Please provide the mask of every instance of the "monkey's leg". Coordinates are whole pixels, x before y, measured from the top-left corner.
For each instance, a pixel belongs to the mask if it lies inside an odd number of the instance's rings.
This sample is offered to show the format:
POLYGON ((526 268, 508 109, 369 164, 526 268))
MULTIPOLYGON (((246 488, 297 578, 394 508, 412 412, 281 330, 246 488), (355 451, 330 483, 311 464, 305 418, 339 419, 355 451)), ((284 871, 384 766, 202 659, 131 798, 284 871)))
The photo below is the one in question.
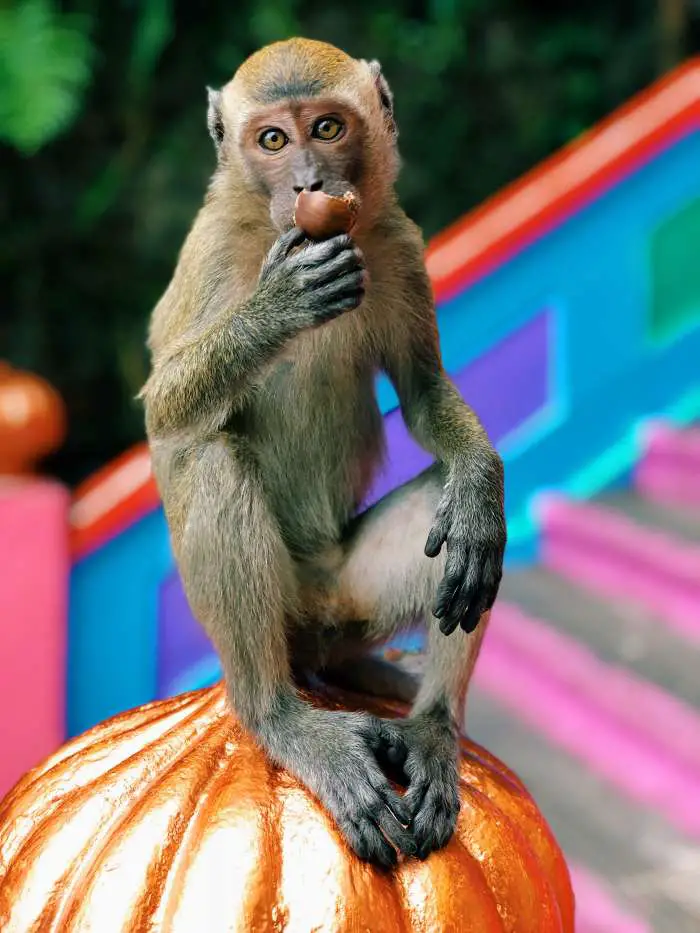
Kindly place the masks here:
MULTIPOLYGON (((369 620, 364 626, 370 641, 387 639, 401 627, 423 619, 428 625, 427 656, 423 676, 409 718, 400 724, 408 748, 402 764, 410 785, 404 800, 410 806, 418 854, 422 857, 447 843, 454 829, 459 808, 457 788, 457 736, 463 722, 466 691, 486 628, 487 616, 470 636, 459 629, 447 637, 440 632, 438 620, 432 616, 432 609, 445 569, 445 552, 434 558, 425 557, 424 547, 442 491, 443 481, 440 468, 435 466, 400 488, 358 518, 348 537, 346 559, 337 579, 337 603, 359 619, 369 620)), ((329 670, 330 677, 352 685, 354 667, 360 678, 356 688, 365 690, 373 669, 382 671, 371 659, 356 660, 339 658, 339 667, 329 670)), ((398 761, 404 752, 390 749, 391 760, 398 761)))
POLYGON ((244 725, 254 731, 275 704, 281 689, 289 678, 284 616, 295 609, 296 589, 293 566, 261 490, 254 464, 223 434, 190 449, 181 480, 171 480, 165 502, 180 574, 193 613, 208 633, 220 657, 231 704, 244 725), (174 499, 182 489, 182 499, 174 499))
POLYGON ((367 714, 321 710, 303 701, 295 689, 290 676, 286 622, 298 609, 296 570, 285 546, 275 519, 268 507, 252 461, 238 454, 229 440, 221 437, 191 450, 186 482, 179 487, 187 490, 187 499, 178 510, 174 497, 179 485, 174 482, 168 506, 184 588, 194 613, 208 632, 220 656, 232 706, 245 727, 255 734, 272 758, 296 776, 319 798, 359 856, 388 865, 396 862, 396 853, 386 838, 406 853, 416 852, 412 834, 403 827, 411 820, 407 808, 384 774, 375 755, 386 745, 404 747, 399 728, 367 714))

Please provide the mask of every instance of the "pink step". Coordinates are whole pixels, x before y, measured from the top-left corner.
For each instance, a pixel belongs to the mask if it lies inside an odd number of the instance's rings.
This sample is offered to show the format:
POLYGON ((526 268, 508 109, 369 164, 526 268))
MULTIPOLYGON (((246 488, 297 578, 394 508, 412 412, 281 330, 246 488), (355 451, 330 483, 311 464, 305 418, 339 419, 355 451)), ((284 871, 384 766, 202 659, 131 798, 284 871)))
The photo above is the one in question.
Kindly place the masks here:
POLYGON ((698 778, 698 799, 700 799, 700 711, 624 666, 605 662, 584 643, 558 630, 547 622, 529 615, 516 606, 500 601, 493 610, 489 638, 516 653, 520 663, 544 668, 546 676, 563 683, 581 699, 635 735, 640 743, 656 746, 660 758, 665 757, 682 771, 696 774, 698 778))
POLYGON ((582 866, 570 863, 569 867, 576 900, 576 933, 653 933, 651 924, 634 914, 627 905, 623 905, 610 889, 604 880, 591 873, 582 866))
POLYGON ((665 422, 655 422, 645 428, 644 453, 635 470, 634 483, 640 493, 649 499, 671 505, 688 506, 700 510, 700 428, 681 430, 665 422))
POLYGON ((64 488, 55 483, 41 480, 15 481, 0 478, 0 661, 2 668, 0 679, 0 798, 4 795, 25 772, 55 750, 65 739, 65 720, 67 606, 69 573, 68 520, 69 495, 64 488))
POLYGON ((700 758, 697 739, 700 719, 697 712, 631 672, 609 665, 594 656, 585 646, 507 603, 501 602, 494 607, 491 624, 473 677, 476 685, 510 713, 551 744, 565 752, 637 804, 654 809, 685 836, 700 840, 700 758))
POLYGON ((541 499, 538 509, 542 528, 541 554, 544 565, 556 572, 607 597, 631 601, 643 607, 664 623, 694 643, 700 643, 700 546, 679 539, 665 532, 650 529, 611 509, 589 503, 571 501, 552 495, 541 499))

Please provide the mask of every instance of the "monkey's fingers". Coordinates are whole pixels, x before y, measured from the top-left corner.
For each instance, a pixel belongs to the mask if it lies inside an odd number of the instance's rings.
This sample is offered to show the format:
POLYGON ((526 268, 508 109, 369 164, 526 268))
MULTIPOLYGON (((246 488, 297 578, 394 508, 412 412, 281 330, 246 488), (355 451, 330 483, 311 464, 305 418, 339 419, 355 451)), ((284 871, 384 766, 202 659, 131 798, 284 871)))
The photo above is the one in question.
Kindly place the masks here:
POLYGON ((476 549, 471 549, 469 553, 469 562, 466 572, 446 614, 445 618, 455 628, 460 624, 465 631, 471 632, 476 626, 480 613, 479 607, 483 602, 483 569, 485 557, 482 552, 476 549), (479 612, 474 622, 473 618, 475 612, 479 612))
POLYGON ((364 293, 364 285, 363 270, 359 269, 355 269, 332 279, 324 284, 315 289, 316 296, 322 299, 331 300, 344 297, 349 294, 361 292, 364 293))
MULTIPOLYGON (((450 608, 465 575, 466 565, 465 555, 462 548, 453 547, 449 550, 443 578, 439 586, 433 613, 436 618, 449 622, 450 608)), ((451 627, 450 631, 455 630, 451 627)))
POLYGON ((440 630, 443 635, 448 636, 452 634, 456 630, 458 626, 458 622, 453 621, 451 618, 444 618, 440 621, 439 626, 440 630))
POLYGON ((425 555, 431 558, 435 557, 439 554, 446 539, 447 531, 446 524, 439 519, 433 526, 429 533, 424 550, 425 555))
POLYGON ((500 549, 489 554, 484 573, 485 587, 485 606, 484 611, 490 610, 496 601, 503 575, 503 551, 500 549))
POLYGON ((451 766, 441 757, 419 746, 411 751, 407 764, 407 769, 411 782, 404 798, 409 805, 413 816, 411 825, 419 859, 424 859, 433 851, 440 848, 448 842, 454 830, 460 806, 456 780, 451 766))
POLYGON ((317 267, 331 260, 342 252, 353 248, 352 239, 346 234, 341 234, 327 240, 310 242, 305 248, 289 258, 289 264, 295 268, 304 269, 317 267))
POLYGON ((302 243, 307 237, 302 229, 295 227, 280 236, 275 242, 268 253, 265 262, 265 266, 269 267, 277 264, 287 257, 291 250, 302 243))
POLYGON ((498 591, 502 574, 500 558, 494 553, 487 552, 475 570, 480 576, 479 583, 472 594, 467 612, 463 614, 461 625, 464 630, 469 633, 473 632, 477 627, 483 614, 493 607, 498 591))
POLYGON ((369 781, 376 794, 376 799, 381 802, 381 807, 375 809, 374 815, 379 817, 385 808, 391 811, 399 825, 405 826, 409 824, 411 819, 411 811, 403 796, 395 791, 381 770, 377 767, 376 772, 370 774, 369 781))
POLYGON ((486 600, 484 596, 483 590, 476 590, 471 597, 468 608, 465 613, 461 616, 460 623, 462 629, 469 635, 476 630, 480 621, 481 617, 486 610, 486 600))
POLYGON ((396 851, 385 838, 377 826, 367 816, 359 816, 355 818, 348 816, 338 820, 338 825, 352 848, 361 859, 378 863, 387 869, 393 867, 397 861, 397 855, 396 851))
POLYGON ((408 856, 415 856, 418 848, 412 831, 406 826, 402 826, 388 811, 384 810, 380 814, 378 819, 379 827, 386 838, 404 854, 408 856))
POLYGON ((364 259, 358 249, 348 248, 343 250, 319 267, 313 276, 312 285, 316 287, 332 282, 344 274, 362 272, 364 268, 364 259))
POLYGON ((447 799, 448 788, 440 782, 428 787, 414 821, 413 830, 417 851, 417 857, 421 860, 425 860, 432 852, 440 849, 447 844, 454 832, 459 811, 459 801, 455 792, 449 796, 457 799, 447 799))
POLYGON ((356 309, 361 303, 365 292, 357 291, 333 300, 327 303, 325 310, 325 314, 321 319, 332 319, 344 312, 356 309))
POLYGON ((322 321, 335 317, 340 311, 353 309, 359 306, 364 296, 365 291, 362 270, 343 275, 334 281, 326 284, 313 291, 314 299, 317 309, 318 318, 322 321))
POLYGON ((429 788, 429 776, 423 772, 423 769, 416 769, 415 766, 411 770, 412 772, 410 785, 405 794, 404 798, 411 814, 411 825, 413 823, 416 813, 418 813, 422 805, 429 788), (418 770, 422 771, 420 776, 415 772, 418 770))
POLYGON ((376 765, 369 763, 362 777, 356 775, 354 781, 343 781, 348 797, 341 811, 349 819, 350 823, 360 835, 363 843, 379 860, 386 864, 387 859, 396 861, 395 848, 407 854, 414 854, 416 849, 412 834, 407 828, 411 815, 401 796, 394 791, 386 777, 376 765), (393 846, 392 853, 386 851, 393 846))

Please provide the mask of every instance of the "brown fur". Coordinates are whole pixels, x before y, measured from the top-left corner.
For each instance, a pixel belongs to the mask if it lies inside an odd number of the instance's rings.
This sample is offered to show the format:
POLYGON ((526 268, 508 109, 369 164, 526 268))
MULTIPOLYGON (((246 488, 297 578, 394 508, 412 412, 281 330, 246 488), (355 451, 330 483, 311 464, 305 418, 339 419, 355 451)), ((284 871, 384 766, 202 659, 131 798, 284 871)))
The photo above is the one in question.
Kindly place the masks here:
POLYGON ((172 281, 154 311, 148 336, 153 368, 143 393, 153 463, 188 601, 220 653, 233 707, 273 755, 302 778, 331 810, 359 855, 391 862, 385 841, 377 837, 377 825, 400 848, 425 854, 449 839, 456 815, 454 723, 462 720, 467 685, 484 632, 443 636, 429 612, 458 557, 465 575, 471 545, 499 580, 504 538, 501 464, 476 417, 463 402, 442 369, 433 302, 420 232, 398 206, 393 187, 398 166, 390 93, 376 63, 359 62, 322 43, 294 40, 263 49, 246 62, 222 92, 211 94, 210 115, 220 160, 203 206, 185 242, 172 281), (299 324, 301 311, 281 298, 266 299, 260 270, 281 234, 291 226, 292 182, 311 166, 322 174, 325 190, 348 185, 348 172, 362 166, 355 185, 363 206, 355 239, 370 277, 360 305, 318 326, 299 324), (292 668, 351 668, 355 658, 405 625, 429 622, 428 668, 406 729, 360 717, 322 715, 301 706, 292 683, 292 668), (383 422, 374 395, 374 375, 383 369, 393 379, 409 429, 437 458, 437 465, 360 516, 356 514, 377 473, 384 454, 383 422), (381 747, 402 760, 411 784, 407 797, 414 840, 387 820, 373 793, 397 815, 404 806, 383 781, 380 792, 362 789, 381 747), (330 101, 351 128, 336 148, 303 140, 303 129, 330 101), (294 139, 287 153, 269 158, 255 146, 259 129, 282 122, 294 139), (318 85, 320 92, 307 99, 259 103, 275 85, 318 85), (427 558, 422 549, 437 515, 448 547, 439 557, 427 558))
POLYGON ((320 82, 324 88, 331 90, 338 85, 351 84, 356 71, 356 62, 341 50, 321 41, 298 38, 273 43, 251 55, 239 68, 234 79, 235 84, 240 84, 250 96, 254 96, 261 87, 272 78, 276 83, 281 84, 291 80, 320 82))

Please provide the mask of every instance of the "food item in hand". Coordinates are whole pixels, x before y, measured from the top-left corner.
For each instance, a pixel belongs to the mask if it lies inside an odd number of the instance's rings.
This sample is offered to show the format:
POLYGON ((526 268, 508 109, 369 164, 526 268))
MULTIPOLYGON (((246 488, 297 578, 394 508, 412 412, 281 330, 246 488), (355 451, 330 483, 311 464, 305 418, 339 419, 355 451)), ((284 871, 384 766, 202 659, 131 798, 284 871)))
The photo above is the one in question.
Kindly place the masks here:
POLYGON ((310 191, 304 190, 297 196, 294 213, 294 224, 302 229, 311 239, 326 239, 342 233, 350 233, 355 223, 359 210, 359 204, 355 195, 348 193, 341 197, 331 196, 321 191, 310 191))

